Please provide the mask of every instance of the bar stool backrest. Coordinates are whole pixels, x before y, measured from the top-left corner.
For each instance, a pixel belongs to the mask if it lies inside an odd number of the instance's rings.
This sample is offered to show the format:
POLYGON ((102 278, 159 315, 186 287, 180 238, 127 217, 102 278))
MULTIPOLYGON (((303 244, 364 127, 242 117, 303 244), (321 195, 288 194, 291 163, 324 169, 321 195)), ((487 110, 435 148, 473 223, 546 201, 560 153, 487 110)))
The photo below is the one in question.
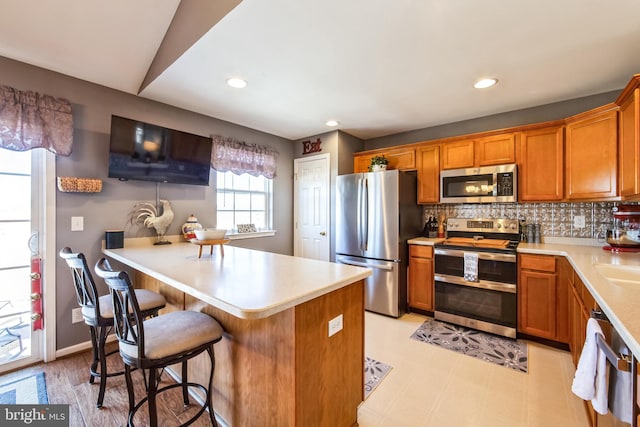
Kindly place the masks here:
POLYGON ((85 321, 88 325, 95 326, 100 325, 100 314, 99 297, 95 283, 87 264, 84 254, 80 253, 73 253, 69 247, 65 247, 60 251, 59 255, 65 260, 71 271, 78 304, 82 309, 82 313, 85 321))
POLYGON ((133 286, 127 273, 123 271, 117 272, 113 271, 107 259, 103 258, 96 263, 95 270, 97 275, 104 279, 109 288, 113 302, 114 316, 114 327, 116 335, 120 343, 120 347, 127 347, 126 355, 121 351, 123 358, 128 354, 133 354, 137 353, 137 361, 144 359, 144 317, 141 312, 133 286))

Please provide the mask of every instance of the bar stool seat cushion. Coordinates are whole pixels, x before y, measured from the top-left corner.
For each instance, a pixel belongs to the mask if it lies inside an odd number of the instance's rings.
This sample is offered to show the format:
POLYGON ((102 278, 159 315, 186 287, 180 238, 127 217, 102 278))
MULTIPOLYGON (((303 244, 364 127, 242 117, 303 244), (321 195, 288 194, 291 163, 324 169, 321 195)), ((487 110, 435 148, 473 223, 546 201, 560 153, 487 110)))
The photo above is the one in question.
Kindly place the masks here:
MULTIPOLYGON (((140 308, 142 312, 160 307, 164 307, 166 303, 165 297, 160 294, 149 290, 141 289, 136 289, 135 292, 140 308)), ((99 297, 100 315, 105 319, 113 319, 114 316, 112 299, 110 294, 107 294, 99 297)), ((95 310, 91 307, 82 307, 82 311, 83 317, 93 319, 95 316, 95 310)))
MULTIPOLYGON (((145 351, 144 358, 152 360, 162 359, 170 356, 179 354, 207 343, 215 342, 222 338, 223 328, 215 319, 204 313, 192 311, 178 311, 169 313, 153 318, 144 321, 144 335, 145 351)), ((119 345, 121 353, 133 358, 138 358, 138 347, 121 341, 119 345)))

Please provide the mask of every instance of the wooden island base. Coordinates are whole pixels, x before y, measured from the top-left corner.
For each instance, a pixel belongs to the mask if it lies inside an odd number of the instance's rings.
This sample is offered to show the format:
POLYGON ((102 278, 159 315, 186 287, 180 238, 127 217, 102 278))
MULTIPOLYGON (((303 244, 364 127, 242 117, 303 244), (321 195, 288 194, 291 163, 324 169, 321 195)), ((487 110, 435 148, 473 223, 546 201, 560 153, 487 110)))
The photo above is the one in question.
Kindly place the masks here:
MULTIPOLYGON (((168 300, 166 311, 185 309, 205 312, 218 320, 225 330, 223 341, 214 346, 216 360, 214 406, 216 413, 230 426, 266 426, 281 427, 292 426, 305 427, 312 426, 345 427, 357 426, 357 408, 363 400, 364 364, 364 280, 359 280, 344 287, 262 319, 241 319, 214 307, 140 272, 135 272, 136 286, 161 292, 168 300), (328 334, 328 321, 342 314, 344 329, 329 338, 328 334)), ((206 383, 209 370, 208 361, 202 356, 189 363, 189 381, 206 383)), ((181 369, 173 369, 176 374, 181 369)))

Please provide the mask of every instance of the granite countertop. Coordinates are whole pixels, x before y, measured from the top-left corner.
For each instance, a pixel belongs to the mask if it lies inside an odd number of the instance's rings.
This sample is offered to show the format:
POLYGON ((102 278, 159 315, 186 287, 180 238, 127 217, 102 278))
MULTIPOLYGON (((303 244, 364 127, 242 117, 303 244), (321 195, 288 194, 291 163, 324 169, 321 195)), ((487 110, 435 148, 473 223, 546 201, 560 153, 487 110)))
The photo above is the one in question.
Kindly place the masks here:
POLYGON ((199 259, 197 245, 185 242, 154 246, 146 240, 126 239, 124 249, 103 249, 104 254, 124 264, 237 317, 248 319, 264 318, 338 289, 365 278, 372 274, 370 269, 229 246, 225 246, 223 258, 218 247, 214 249, 212 256, 207 249, 199 259))
POLYGON ((609 264, 636 267, 640 275, 640 253, 614 253, 603 250, 601 246, 592 246, 556 243, 529 244, 521 243, 518 247, 518 252, 536 254, 565 256, 603 311, 629 348, 636 356, 640 356, 640 282, 632 282, 618 283, 610 281, 600 274, 595 266, 599 264, 609 264))

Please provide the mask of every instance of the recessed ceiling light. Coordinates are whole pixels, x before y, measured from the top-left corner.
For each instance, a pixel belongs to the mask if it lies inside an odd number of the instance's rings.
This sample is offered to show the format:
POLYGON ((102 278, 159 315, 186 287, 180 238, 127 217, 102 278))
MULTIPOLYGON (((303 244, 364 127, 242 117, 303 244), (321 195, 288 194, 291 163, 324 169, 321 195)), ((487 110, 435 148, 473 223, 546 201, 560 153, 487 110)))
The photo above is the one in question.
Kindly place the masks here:
POLYGON ((243 88, 247 86, 247 82, 245 80, 238 78, 231 78, 227 79, 227 84, 232 87, 237 88, 243 88))
POLYGON ((334 127, 338 125, 339 123, 338 121, 334 120, 327 120, 325 124, 330 127, 334 127))
POLYGON ((490 87, 496 84, 499 81, 495 78, 485 78, 478 81, 474 84, 474 87, 478 89, 482 89, 490 87))

